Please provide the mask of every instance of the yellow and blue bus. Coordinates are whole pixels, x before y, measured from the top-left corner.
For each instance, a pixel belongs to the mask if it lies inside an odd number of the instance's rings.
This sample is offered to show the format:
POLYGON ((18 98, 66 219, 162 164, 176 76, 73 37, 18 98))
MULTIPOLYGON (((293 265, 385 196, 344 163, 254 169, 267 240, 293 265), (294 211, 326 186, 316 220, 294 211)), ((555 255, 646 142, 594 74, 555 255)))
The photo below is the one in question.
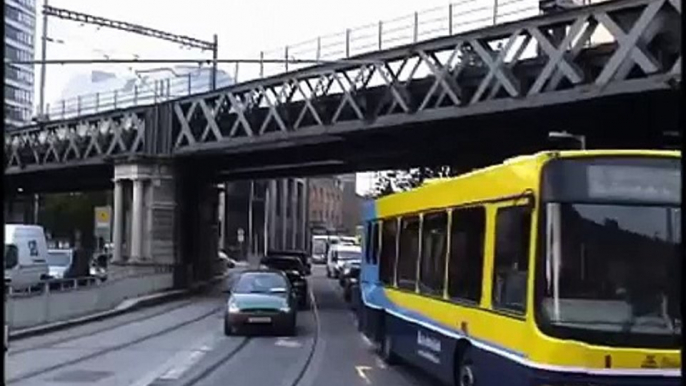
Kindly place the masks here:
POLYGON ((681 170, 681 152, 638 150, 549 151, 510 159, 501 164, 378 199, 364 208, 365 234, 361 281, 360 329, 378 346, 381 357, 390 362, 399 358, 434 374, 445 383, 463 386, 551 386, 612 385, 631 386, 676 385, 681 383, 681 170))

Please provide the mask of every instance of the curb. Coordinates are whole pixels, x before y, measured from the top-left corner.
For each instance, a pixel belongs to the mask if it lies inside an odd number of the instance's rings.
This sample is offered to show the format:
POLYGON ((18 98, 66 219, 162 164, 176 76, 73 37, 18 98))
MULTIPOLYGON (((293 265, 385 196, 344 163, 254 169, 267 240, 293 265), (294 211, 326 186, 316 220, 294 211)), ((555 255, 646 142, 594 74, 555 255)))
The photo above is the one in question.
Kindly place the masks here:
POLYGON ((76 318, 17 330, 9 333, 9 340, 12 341, 45 334, 52 332, 77 326, 105 319, 143 308, 158 305, 163 303, 199 293, 227 277, 228 273, 215 277, 206 282, 194 283, 187 289, 174 290, 161 292, 123 301, 113 309, 76 318))

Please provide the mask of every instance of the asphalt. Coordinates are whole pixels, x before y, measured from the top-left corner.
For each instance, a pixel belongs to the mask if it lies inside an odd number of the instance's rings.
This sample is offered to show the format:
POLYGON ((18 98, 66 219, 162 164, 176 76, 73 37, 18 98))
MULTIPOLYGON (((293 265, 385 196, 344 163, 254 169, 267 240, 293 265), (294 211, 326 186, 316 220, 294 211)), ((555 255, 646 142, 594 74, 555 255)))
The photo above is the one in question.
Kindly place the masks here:
POLYGON ((429 377, 405 365, 388 367, 380 360, 371 346, 357 331, 352 313, 343 299, 337 281, 325 278, 323 268, 316 266, 309 280, 314 296, 313 309, 298 314, 298 334, 293 337, 267 336, 223 336, 222 321, 225 304, 224 284, 216 286, 214 291, 131 312, 106 319, 20 340, 12 344, 6 362, 6 385, 74 385, 85 384, 101 386, 123 385, 146 386, 207 386, 212 385, 233 386, 405 386, 409 385, 424 386, 436 384, 429 377))

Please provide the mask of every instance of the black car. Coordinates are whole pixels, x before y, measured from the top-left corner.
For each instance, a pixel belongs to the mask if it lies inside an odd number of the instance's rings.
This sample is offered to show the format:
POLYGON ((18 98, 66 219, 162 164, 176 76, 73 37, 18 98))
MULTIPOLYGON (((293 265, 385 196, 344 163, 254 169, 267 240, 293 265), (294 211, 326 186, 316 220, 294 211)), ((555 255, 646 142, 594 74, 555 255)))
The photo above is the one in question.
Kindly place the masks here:
POLYGON ((311 275, 311 263, 307 253, 303 251, 291 250, 269 250, 266 255, 267 257, 274 256, 286 256, 295 257, 299 259, 302 263, 305 268, 306 275, 311 275))
POLYGON ((309 303, 308 300, 308 283, 305 277, 306 273, 306 269, 299 258, 290 256, 267 256, 262 259, 260 264, 266 268, 277 270, 284 272, 293 287, 297 297, 299 306, 306 309, 309 303))
POLYGON ((247 328, 267 327, 288 335, 294 335, 296 331, 296 325, 297 311, 295 305, 296 299, 291 285, 283 272, 271 270, 249 270, 240 274, 229 291, 230 295, 228 301, 224 321, 224 334, 228 336, 247 328))
POLYGON ((341 285, 344 291, 344 298, 348 303, 351 299, 352 287, 359 284, 360 266, 360 262, 356 262, 347 266, 341 274, 340 279, 341 285))

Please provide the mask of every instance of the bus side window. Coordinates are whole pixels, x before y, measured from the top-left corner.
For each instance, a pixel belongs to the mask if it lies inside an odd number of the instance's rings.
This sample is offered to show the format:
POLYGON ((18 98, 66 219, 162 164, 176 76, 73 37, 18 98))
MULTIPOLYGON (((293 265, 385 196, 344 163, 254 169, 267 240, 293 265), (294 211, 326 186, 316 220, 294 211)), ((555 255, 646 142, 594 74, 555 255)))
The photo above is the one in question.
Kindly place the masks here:
POLYGON ((526 303, 530 237, 531 223, 531 209, 526 206, 513 206, 498 209, 496 216, 495 243, 493 277, 492 301, 494 307, 522 313, 526 312, 526 303))
POLYGON ((377 257, 379 246, 379 231, 378 222, 374 222, 372 223, 368 223, 367 228, 365 243, 365 262, 369 264, 377 264, 377 257))
POLYGON ((380 237, 379 230, 379 222, 375 222, 372 226, 372 239, 371 241, 372 249, 370 257, 372 266, 378 264, 379 246, 379 241, 380 237))
POLYGON ((391 219, 385 219, 382 224, 381 248, 379 261, 379 276, 382 283, 389 285, 394 285, 394 275, 396 266, 397 248, 397 235, 398 225, 396 217, 391 219))
POLYGON ((398 260, 396 270, 397 274, 396 281, 398 287, 409 290, 415 291, 417 279, 417 263, 419 256, 419 216, 406 217, 401 219, 399 242, 398 260))
POLYGON ((448 272, 448 294, 450 298, 480 303, 482 295, 481 291, 483 279, 484 248, 486 212, 484 207, 473 207, 469 208, 457 209, 452 212, 450 254, 448 272))

